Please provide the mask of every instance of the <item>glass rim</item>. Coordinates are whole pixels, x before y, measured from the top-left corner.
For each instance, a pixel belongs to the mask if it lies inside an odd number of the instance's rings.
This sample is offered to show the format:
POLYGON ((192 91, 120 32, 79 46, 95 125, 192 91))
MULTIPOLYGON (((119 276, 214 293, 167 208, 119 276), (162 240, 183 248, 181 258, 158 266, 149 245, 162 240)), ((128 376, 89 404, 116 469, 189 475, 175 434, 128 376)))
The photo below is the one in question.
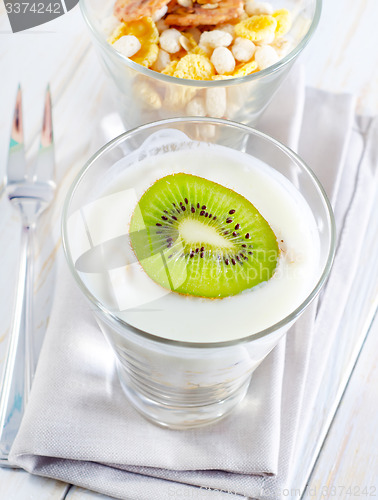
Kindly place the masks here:
POLYGON ((137 335, 161 344, 185 348, 207 349, 234 346, 247 343, 257 339, 265 337, 294 321, 307 307, 317 295, 328 277, 334 259, 336 247, 336 228, 333 210, 325 190, 315 174, 307 164, 290 148, 267 134, 249 126, 228 120, 204 117, 178 117, 153 122, 136 127, 121 134, 100 148, 84 165, 74 179, 69 188, 64 201, 61 226, 63 250, 72 275, 89 302, 95 305, 110 322, 126 326, 128 330, 137 335), (85 285, 76 271, 71 255, 68 235, 66 230, 69 210, 72 199, 82 179, 97 159, 116 147, 126 139, 148 129, 175 124, 189 122, 193 124, 202 123, 233 127, 265 140, 280 150, 302 170, 308 175, 317 189, 325 207, 330 237, 327 259, 318 281, 302 302, 289 314, 269 327, 253 334, 232 340, 217 342, 191 342, 169 339, 146 332, 126 322, 110 311, 95 297, 85 285))
POLYGON ((166 75, 145 67, 133 61, 112 48, 105 38, 94 26, 90 20, 90 16, 85 5, 88 0, 79 0, 81 11, 85 21, 93 35, 106 51, 113 54, 118 60, 137 72, 154 79, 172 84, 203 88, 231 86, 253 81, 276 72, 282 67, 291 62, 305 47, 313 35, 319 23, 322 7, 322 0, 313 0, 315 4, 315 10, 309 29, 301 40, 286 56, 267 68, 245 76, 232 78, 224 80, 192 80, 166 75))

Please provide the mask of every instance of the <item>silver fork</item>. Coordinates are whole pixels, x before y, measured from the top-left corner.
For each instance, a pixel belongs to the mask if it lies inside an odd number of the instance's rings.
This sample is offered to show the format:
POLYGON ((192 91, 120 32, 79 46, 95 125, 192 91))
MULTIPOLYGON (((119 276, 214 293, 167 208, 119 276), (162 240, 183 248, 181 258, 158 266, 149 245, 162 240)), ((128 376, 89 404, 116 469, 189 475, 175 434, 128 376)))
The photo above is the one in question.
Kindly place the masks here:
POLYGON ((9 466, 8 457, 11 446, 18 431, 28 399, 35 368, 35 354, 33 348, 33 287, 34 247, 33 236, 39 216, 47 207, 53 199, 55 189, 54 176, 54 153, 51 99, 49 86, 46 91, 40 146, 34 168, 27 169, 26 164, 23 134, 22 99, 21 89, 19 85, 17 95, 11 134, 5 186, 6 193, 11 203, 21 216, 22 226, 19 277, 17 283, 15 304, 4 371, 0 387, 0 466, 9 466))

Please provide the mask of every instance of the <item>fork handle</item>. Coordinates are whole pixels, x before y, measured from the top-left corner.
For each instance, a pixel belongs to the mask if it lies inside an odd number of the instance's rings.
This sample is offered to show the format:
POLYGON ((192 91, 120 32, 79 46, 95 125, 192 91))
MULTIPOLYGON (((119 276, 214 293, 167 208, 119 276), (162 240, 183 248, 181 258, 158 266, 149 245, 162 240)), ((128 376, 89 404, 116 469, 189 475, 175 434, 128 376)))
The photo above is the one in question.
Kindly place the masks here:
POLYGON ((14 312, 3 376, 0 388, 0 465, 7 466, 8 455, 19 428, 28 399, 34 372, 34 358, 32 337, 33 329, 32 303, 33 297, 34 237, 34 226, 23 225, 21 240, 20 263, 16 292, 14 312))

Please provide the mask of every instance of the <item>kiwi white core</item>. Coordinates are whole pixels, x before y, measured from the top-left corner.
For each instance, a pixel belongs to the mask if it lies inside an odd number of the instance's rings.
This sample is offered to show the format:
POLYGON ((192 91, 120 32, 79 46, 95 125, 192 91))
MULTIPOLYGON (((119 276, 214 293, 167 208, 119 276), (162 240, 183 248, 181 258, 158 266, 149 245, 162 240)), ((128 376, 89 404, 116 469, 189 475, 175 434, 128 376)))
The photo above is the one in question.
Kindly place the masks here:
POLYGON ((224 250, 233 249, 234 247, 233 243, 229 240, 228 240, 218 233, 216 229, 210 226, 206 225, 199 221, 191 219, 183 219, 179 225, 179 233, 184 242, 190 245, 195 245, 199 243, 210 245, 220 250, 224 250))

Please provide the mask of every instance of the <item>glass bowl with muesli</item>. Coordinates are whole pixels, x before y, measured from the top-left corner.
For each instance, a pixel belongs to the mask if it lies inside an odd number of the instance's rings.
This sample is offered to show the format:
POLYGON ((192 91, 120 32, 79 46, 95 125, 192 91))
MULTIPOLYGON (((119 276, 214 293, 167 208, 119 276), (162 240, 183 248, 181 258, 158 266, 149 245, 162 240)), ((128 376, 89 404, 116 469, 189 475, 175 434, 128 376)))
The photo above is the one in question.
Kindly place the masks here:
POLYGON ((311 38, 318 24, 321 8, 321 0, 273 0, 261 2, 257 0, 109 0, 80 0, 82 12, 103 65, 115 84, 118 107, 127 128, 166 118, 184 116, 205 116, 228 119, 253 126, 258 117, 265 108, 289 71, 291 67, 311 38))

